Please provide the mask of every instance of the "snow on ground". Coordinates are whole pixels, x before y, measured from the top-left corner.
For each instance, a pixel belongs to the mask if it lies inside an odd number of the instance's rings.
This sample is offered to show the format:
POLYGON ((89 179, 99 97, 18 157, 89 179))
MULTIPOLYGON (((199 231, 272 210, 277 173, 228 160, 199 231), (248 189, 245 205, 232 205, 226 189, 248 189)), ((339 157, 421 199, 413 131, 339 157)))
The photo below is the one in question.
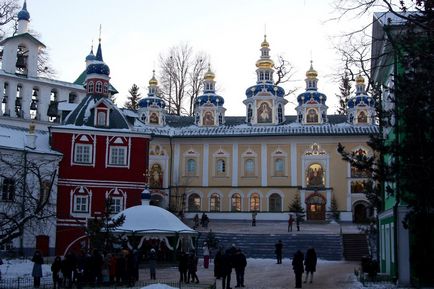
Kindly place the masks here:
MULTIPOLYGON (((246 289, 282 289, 293 288, 295 285, 294 274, 292 270, 291 259, 285 258, 280 266, 274 259, 254 259, 248 258, 245 274, 245 281, 246 289)), ((359 266, 359 262, 334 261, 318 260, 317 271, 314 276, 314 283, 303 284, 303 288, 314 289, 386 289, 397 288, 391 284, 375 284, 364 287, 357 279, 353 270, 359 266)), ((28 260, 7 260, 3 259, 4 264, 0 266, 3 278, 31 277, 33 263, 28 260)), ((203 268, 203 260, 201 259, 198 266, 198 275, 201 284, 211 284, 215 281, 218 289, 222 288, 221 280, 215 280, 213 273, 214 269, 212 261, 208 269, 203 268)), ((178 268, 175 266, 166 268, 157 268, 157 280, 163 283, 177 281, 179 277, 178 268)), ((174 289, 176 288, 163 284, 153 284, 140 289, 174 289)), ((149 281, 149 270, 145 263, 145 268, 140 270, 140 280, 149 281)), ((51 272, 51 264, 43 264, 43 276, 50 276, 51 272)), ((236 286, 235 272, 232 272, 231 288, 236 286)))
MULTIPOLYGON (((23 259, 12 259, 10 260, 2 259, 4 263, 0 266, 0 270, 3 278, 8 278, 27 277, 31 277, 33 267, 33 263, 29 260, 23 259)), ((42 264, 43 276, 51 276, 51 264, 42 264)))

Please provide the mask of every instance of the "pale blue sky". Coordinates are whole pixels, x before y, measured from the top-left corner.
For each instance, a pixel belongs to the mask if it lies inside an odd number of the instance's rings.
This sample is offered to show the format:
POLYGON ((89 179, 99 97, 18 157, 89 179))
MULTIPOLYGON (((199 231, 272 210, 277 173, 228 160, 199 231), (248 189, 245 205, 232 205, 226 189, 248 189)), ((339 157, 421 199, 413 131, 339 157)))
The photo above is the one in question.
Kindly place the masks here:
MULTIPOLYGON (((245 108, 242 102, 245 98, 245 90, 256 82, 255 63, 260 54, 259 50, 263 37, 265 24, 272 59, 281 54, 295 66, 294 82, 284 88, 298 88, 297 94, 304 90, 305 72, 309 67, 312 54, 314 67, 319 73, 319 90, 328 96, 329 113, 335 112, 337 103, 338 83, 334 83, 330 75, 338 71, 338 56, 333 48, 332 37, 344 31, 360 27, 361 19, 337 22, 326 22, 333 16, 332 0, 197 0, 160 0, 154 1, 138 0, 27 0, 28 10, 31 16, 30 27, 41 34, 41 40, 49 49, 50 58, 60 80, 74 81, 85 67, 84 58, 89 53, 92 40, 97 44, 99 24, 102 24, 102 43, 104 60, 111 68, 111 82, 119 91, 117 98, 118 105, 122 106, 128 94, 128 90, 134 82, 141 88, 142 96, 146 95, 148 82, 154 68, 158 71, 158 60, 160 53, 168 52, 169 47, 188 42, 196 51, 202 51, 209 55, 216 78, 219 94, 224 97, 228 115, 244 115, 245 108)), ((294 106, 287 104, 286 114, 295 114, 294 106)), ((290 102, 295 103, 296 95, 286 96, 290 102)))

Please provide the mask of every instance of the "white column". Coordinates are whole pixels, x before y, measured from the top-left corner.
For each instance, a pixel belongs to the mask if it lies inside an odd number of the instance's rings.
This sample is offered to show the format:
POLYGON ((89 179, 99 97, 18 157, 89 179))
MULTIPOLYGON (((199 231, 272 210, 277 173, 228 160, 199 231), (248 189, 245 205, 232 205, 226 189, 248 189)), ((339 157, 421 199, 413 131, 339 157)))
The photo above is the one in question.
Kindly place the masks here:
POLYGON ((4 82, 0 80, 0 116, 3 115, 3 111, 2 107, 3 103, 4 91, 4 82))
POLYGON ((238 186, 238 145, 239 144, 235 143, 233 145, 232 165, 232 186, 234 187, 238 186))
POLYGON ((300 199, 301 205, 303 208, 306 213, 307 211, 307 209, 305 201, 305 190, 300 190, 300 199))
POLYGON ((31 84, 25 83, 23 83, 21 89, 21 109, 23 118, 29 120, 30 118, 30 106, 31 102, 32 94, 31 84))
POLYGON ((17 84, 16 82, 11 80, 8 84, 7 97, 8 95, 7 104, 6 113, 8 113, 10 117, 16 117, 15 105, 17 90, 17 84))
POLYGON ((265 143, 264 143, 262 144, 261 145, 261 183, 262 187, 266 187, 267 186, 267 182, 268 172, 267 174, 268 165, 267 158, 268 160, 267 153, 267 148, 265 143))
POLYGON ((290 168, 291 172, 291 186, 297 186, 297 152, 296 143, 292 142, 290 148, 291 166, 290 168))
POLYGON ((38 119, 42 121, 48 121, 48 116, 47 114, 50 101, 51 89, 50 87, 42 86, 40 88, 39 86, 37 111, 38 119))
POLYGON ((203 169, 202 182, 202 186, 206 187, 208 186, 209 170, 208 162, 209 158, 209 144, 204 144, 203 151, 203 169))
POLYGON ((175 145, 173 153, 175 155, 171 156, 173 157, 173 167, 172 169, 173 173, 173 177, 172 182, 175 186, 178 185, 179 185, 180 180, 179 175, 180 169, 181 171, 180 164, 180 146, 179 144, 175 144, 175 145))

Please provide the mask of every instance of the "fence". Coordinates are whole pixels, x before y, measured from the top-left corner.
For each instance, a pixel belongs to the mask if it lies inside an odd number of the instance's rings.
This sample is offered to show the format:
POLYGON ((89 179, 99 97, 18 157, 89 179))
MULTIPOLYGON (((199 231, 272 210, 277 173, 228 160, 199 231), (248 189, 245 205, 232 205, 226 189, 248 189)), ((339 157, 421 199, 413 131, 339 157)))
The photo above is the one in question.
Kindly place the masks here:
MULTIPOLYGON (((144 287, 149 285, 158 283, 167 285, 175 288, 184 289, 216 289, 216 285, 214 281, 214 283, 187 284, 173 281, 136 281, 134 286, 126 285, 121 285, 117 284, 98 286, 97 288, 123 289, 124 288, 135 289, 144 287)), ((22 278, 8 278, 0 280, 0 289, 33 289, 33 277, 24 277, 22 278)), ((40 289, 49 289, 53 288, 53 283, 51 277, 42 277, 41 282, 40 289)), ((88 286, 83 286, 83 288, 95 288, 95 286, 90 287, 88 286)), ((77 288, 76 284, 74 284, 73 288, 77 288)))

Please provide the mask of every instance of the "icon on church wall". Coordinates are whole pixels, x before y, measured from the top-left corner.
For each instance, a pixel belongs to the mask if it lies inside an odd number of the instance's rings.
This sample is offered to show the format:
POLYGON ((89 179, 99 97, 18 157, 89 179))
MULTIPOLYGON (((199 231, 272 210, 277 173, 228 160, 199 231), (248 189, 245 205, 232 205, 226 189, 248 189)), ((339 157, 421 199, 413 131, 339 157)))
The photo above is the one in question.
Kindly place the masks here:
POLYGON ((152 124, 158 124, 159 122, 158 114, 154 112, 152 113, 151 114, 149 118, 149 122, 152 124))
POLYGON ((257 115, 258 123, 271 123, 272 121, 272 111, 268 102, 262 102, 259 106, 258 110, 257 111, 257 115))
POLYGON ((210 111, 205 111, 203 117, 203 125, 214 125, 215 121, 214 123, 214 116, 212 112, 210 111))
POLYGON ((361 111, 358 115, 358 120, 357 118, 358 123, 367 123, 367 114, 363 111, 361 111))
POLYGON ((161 166, 158 164, 153 164, 150 175, 149 184, 150 188, 162 188, 163 182, 163 174, 161 166))
POLYGON ((318 164, 313 164, 308 167, 306 178, 306 182, 308 187, 323 187, 325 182, 324 181, 324 172, 322 166, 318 164))
POLYGON ((309 123, 318 123, 318 114, 316 110, 314 109, 309 109, 306 117, 306 122, 309 123))

